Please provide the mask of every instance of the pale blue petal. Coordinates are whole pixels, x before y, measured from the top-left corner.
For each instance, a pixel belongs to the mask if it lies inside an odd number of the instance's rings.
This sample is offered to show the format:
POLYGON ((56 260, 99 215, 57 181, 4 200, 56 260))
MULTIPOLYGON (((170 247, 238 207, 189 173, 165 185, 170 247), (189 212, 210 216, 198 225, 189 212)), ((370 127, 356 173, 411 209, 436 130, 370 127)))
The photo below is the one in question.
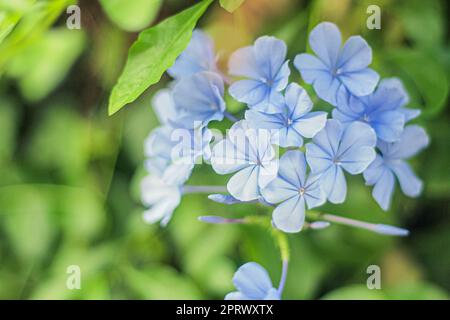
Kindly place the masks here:
POLYGON ((266 91, 266 95, 264 99, 256 104, 249 104, 249 108, 263 112, 268 113, 279 113, 283 111, 284 109, 284 99, 283 94, 279 92, 272 89, 268 91, 266 91))
POLYGON ((339 158, 342 168, 351 174, 355 175, 363 172, 370 164, 376 157, 376 153, 373 147, 365 146, 357 148, 350 148, 343 156, 339 158))
POLYGON ((298 195, 298 190, 297 186, 292 184, 288 181, 278 176, 276 179, 269 183, 266 187, 261 190, 261 194, 266 201, 271 204, 276 204, 286 200, 297 195, 298 195))
POLYGON ((244 168, 248 166, 248 158, 246 154, 242 152, 239 148, 228 139, 224 139, 219 142, 213 147, 211 159, 211 164, 215 172, 219 174, 227 174, 235 172, 244 168))
POLYGON ((292 125, 293 129, 304 137, 308 138, 312 138, 320 131, 325 127, 327 119, 327 113, 319 111, 317 112, 311 112, 295 120, 292 125))
POLYGON ((237 199, 243 201, 249 201, 257 199, 260 195, 260 189, 258 184, 259 172, 259 167, 255 165, 256 166, 250 166, 243 169, 234 174, 230 179, 227 184, 227 189, 230 194, 237 199))
POLYGON ((322 99, 336 107, 338 97, 345 88, 339 79, 341 79, 332 75, 329 72, 319 71, 318 72, 314 81, 312 84, 317 95, 322 99))
POLYGON ((273 222, 276 228, 288 233, 293 233, 301 231, 305 218, 305 202, 304 198, 298 195, 287 200, 278 205, 273 211, 272 216, 273 222))
POLYGON ((352 72, 346 72, 339 75, 340 81, 345 85, 346 89, 354 95, 359 96, 364 96, 372 93, 374 90, 379 80, 379 76, 377 72, 369 68, 364 69, 352 72))
POLYGON ((276 136, 272 137, 274 138, 274 143, 284 148, 291 147, 299 147, 303 145, 303 139, 301 135, 291 126, 292 127, 285 127, 279 130, 276 136))
POLYGON ((268 95, 270 94, 270 90, 265 83, 257 80, 240 80, 233 83, 229 88, 229 92, 232 97, 237 100, 244 103, 251 105, 255 105, 262 102, 266 100, 268 95))
POLYGON ((266 295, 263 300, 280 300, 280 295, 277 289, 273 288, 271 288, 266 295))
POLYGON ((235 291, 235 292, 228 293, 225 297, 224 300, 252 300, 240 292, 239 291, 235 291))
POLYGON ((224 91, 224 85, 222 79, 216 74, 209 72, 201 72, 182 79, 176 83, 173 89, 173 96, 176 106, 189 111, 195 111, 199 112, 215 110, 220 111, 224 111, 224 103, 222 98, 224 91))
POLYGON ((402 190, 404 194, 410 197, 415 197, 419 196, 422 190, 423 186, 422 182, 414 173, 411 168, 407 163, 403 161, 399 161, 394 164, 390 164, 390 168, 392 169, 396 176, 400 184, 402 190))
POLYGON ((356 150, 361 147, 370 147, 374 148, 376 146, 377 138, 374 130, 368 125, 362 122, 357 121, 352 123, 345 129, 340 142, 338 154, 338 158, 341 159, 345 157, 347 161, 352 159, 346 155, 346 153, 352 150, 356 150))
POLYGON ((236 288, 244 295, 250 299, 262 299, 266 296, 268 292, 273 286, 270 278, 266 270, 262 266, 255 262, 249 262, 240 267, 236 272, 233 278, 233 282, 236 288))
POLYGON ((338 68, 344 72, 351 72, 360 70, 365 68, 371 63, 372 59, 372 51, 370 47, 367 43, 362 37, 358 36, 351 36, 346 42, 343 47, 340 56, 338 63, 338 68))
POLYGON ((321 178, 321 185, 329 201, 336 204, 342 203, 345 201, 347 190, 346 182, 344 174, 341 168, 337 166, 330 166, 326 171, 322 173, 321 178))
POLYGON ((322 189, 321 184, 320 175, 310 174, 306 182, 305 187, 305 192, 304 196, 307 205, 309 209, 323 205, 326 201, 326 195, 322 189))
POLYGON ((291 83, 286 89, 285 94, 285 102, 288 109, 289 117, 292 119, 296 119, 304 115, 309 112, 313 108, 313 104, 310 98, 307 93, 302 87, 295 83, 291 83))
POLYGON ((372 192, 373 197, 383 210, 387 211, 389 209, 394 189, 395 182, 393 173, 384 166, 381 170, 381 174, 376 182, 372 192))
POLYGON ((200 30, 194 30, 190 42, 186 48, 176 60, 173 66, 168 69, 168 73, 174 78, 179 79, 203 71, 208 71, 217 72, 214 50, 214 44, 210 37, 200 30))
POLYGON ((371 119, 370 123, 376 132, 377 136, 381 139, 388 142, 393 142, 399 139, 403 131, 405 122, 404 116, 402 112, 396 111, 385 111, 377 114, 375 119, 371 119))
POLYGON ((390 88, 394 88, 399 91, 402 97, 401 103, 400 106, 404 106, 410 102, 410 98, 401 80, 398 78, 392 77, 394 78, 385 78, 380 81, 379 86, 380 87, 390 88))
POLYGON ((389 152, 385 155, 390 158, 399 159, 407 159, 415 155, 428 146, 429 142, 429 138, 425 131, 422 127, 415 125, 410 125, 405 128, 401 136, 399 141, 389 145, 389 152))
POLYGON ((416 118, 421 114, 421 110, 417 109, 413 109, 402 107, 397 110, 401 112, 402 112, 405 118, 405 122, 407 122, 416 118))
POLYGON ((283 41, 271 36, 264 36, 257 39, 253 47, 254 56, 257 64, 259 68, 266 79, 275 79, 276 76, 282 65, 285 61, 287 48, 285 43, 283 41))
POLYGON ((315 144, 325 151, 331 157, 337 155, 338 150, 340 141, 342 137, 344 131, 341 124, 338 120, 330 119, 327 120, 325 128, 316 134, 313 139, 314 144, 315 144))
POLYGON ((261 112, 254 110, 247 110, 245 113, 245 120, 248 121, 250 127, 255 129, 259 128, 266 129, 279 129, 285 127, 285 121, 282 114, 269 114, 261 112))
POLYGON ((248 46, 239 49, 234 52, 230 57, 229 62, 229 72, 231 75, 238 76, 247 77, 253 79, 260 79, 264 77, 257 63, 253 53, 253 46, 248 46))
POLYGON ((363 174, 365 181, 367 185, 374 185, 380 178, 386 168, 387 168, 382 157, 380 155, 376 155, 376 157, 374 160, 364 172, 363 174))
POLYGON ((169 123, 169 119, 175 119, 177 115, 177 110, 174 103, 170 89, 162 89, 156 92, 152 100, 152 105, 158 119, 160 123, 165 125, 169 123))
POLYGON ((298 188, 304 186, 306 178, 306 171, 307 166, 305 156, 301 151, 296 151, 292 150, 287 152, 280 158, 280 167, 278 173, 280 177, 288 181, 292 184, 298 188))
POLYGON ((220 194, 212 194, 208 196, 208 200, 209 199, 215 202, 229 205, 241 203, 243 202, 239 200, 230 195, 220 194))
POLYGON ((304 54, 299 54, 295 57, 294 61, 294 65, 300 72, 302 77, 305 82, 310 84, 314 82, 316 78, 320 76, 324 73, 330 73, 328 67, 320 60, 314 56, 309 54, 303 53, 304 54))
POLYGON ((333 156, 329 154, 329 152, 318 145, 309 142, 306 146, 306 157, 308 164, 310 167, 312 172, 316 173, 317 172, 322 172, 326 170, 333 164, 332 160, 333 156))
POLYGON ((309 36, 309 43, 312 50, 314 51, 321 61, 327 65, 329 69, 333 69, 336 65, 340 50, 341 44, 341 35, 339 30, 335 24, 328 22, 324 22, 317 25, 311 32, 309 36))

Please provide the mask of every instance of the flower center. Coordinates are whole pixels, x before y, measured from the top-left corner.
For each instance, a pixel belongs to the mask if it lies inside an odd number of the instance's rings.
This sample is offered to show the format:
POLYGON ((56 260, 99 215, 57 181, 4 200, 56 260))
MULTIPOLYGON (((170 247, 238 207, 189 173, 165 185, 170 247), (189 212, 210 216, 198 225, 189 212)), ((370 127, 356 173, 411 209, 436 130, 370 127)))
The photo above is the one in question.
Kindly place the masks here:
POLYGON ((286 126, 288 126, 292 125, 293 121, 291 118, 287 118, 286 122, 286 126))
POLYGON ((306 191, 304 187, 300 187, 302 188, 299 188, 299 193, 302 197, 304 195, 305 191, 306 191))

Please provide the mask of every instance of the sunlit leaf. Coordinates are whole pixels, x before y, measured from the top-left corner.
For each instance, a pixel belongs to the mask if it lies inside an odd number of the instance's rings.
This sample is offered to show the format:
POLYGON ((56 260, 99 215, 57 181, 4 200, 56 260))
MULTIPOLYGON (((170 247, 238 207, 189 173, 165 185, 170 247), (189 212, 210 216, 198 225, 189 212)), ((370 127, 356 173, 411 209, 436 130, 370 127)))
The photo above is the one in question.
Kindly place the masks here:
POLYGON ((158 12, 162 2, 162 0, 135 0, 131 1, 127 0, 99 0, 104 10, 112 21, 121 28, 128 31, 138 31, 149 25, 155 18, 158 12))
POLYGON ((149 87, 159 81, 162 75, 174 62, 177 57, 186 47, 191 37, 194 28, 198 20, 202 15, 213 0, 204 0, 199 3, 167 19, 155 26, 140 33, 139 37, 130 49, 127 62, 121 75, 111 94, 109 104, 109 114, 111 115, 118 111, 125 105, 133 101, 145 91, 149 87))
POLYGON ((226 10, 231 13, 238 9, 243 3, 246 0, 220 0, 220 5, 226 10))

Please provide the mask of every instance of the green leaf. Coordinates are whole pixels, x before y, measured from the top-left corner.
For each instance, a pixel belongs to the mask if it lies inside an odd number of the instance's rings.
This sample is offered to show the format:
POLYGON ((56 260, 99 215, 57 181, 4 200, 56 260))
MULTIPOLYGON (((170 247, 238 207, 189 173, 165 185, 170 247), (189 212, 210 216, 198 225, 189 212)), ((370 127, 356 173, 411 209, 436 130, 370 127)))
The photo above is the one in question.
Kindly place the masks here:
POLYGON ((226 10, 231 13, 238 9, 241 6, 245 0, 220 0, 220 5, 226 10))
POLYGON ((3 31, 5 37, 0 44, 0 72, 1 74, 5 65, 8 62, 29 45, 35 41, 44 31, 48 29, 59 16, 70 5, 75 3, 75 0, 44 0, 40 1, 27 1, 20 5, 16 5, 16 3, 8 9, 19 12, 20 18, 15 25, 13 29, 8 31, 8 27, 3 31))
POLYGON ((126 0, 100 0, 101 5, 108 16, 117 26, 127 31, 138 31, 149 25, 156 17, 162 3, 162 0, 136 0, 132 1, 126 0))
POLYGON ((35 42, 26 48, 13 58, 7 69, 7 74, 18 79, 21 92, 28 100, 33 101, 39 100, 46 97, 51 91, 55 89, 64 78, 73 64, 82 52, 85 46, 86 39, 85 35, 82 31, 74 30, 69 30, 65 28, 61 28, 51 30, 44 34, 40 40, 35 42), (42 81, 42 77, 45 73, 45 81, 42 81))
POLYGON ((198 20, 212 2, 212 0, 204 0, 199 3, 167 19, 155 26, 141 32, 137 40, 130 49, 127 62, 125 66, 124 70, 112 91, 109 102, 109 114, 111 115, 118 111, 125 105, 132 102, 144 92, 149 87, 159 81, 163 73, 171 66, 187 45, 192 35, 192 32, 198 20))

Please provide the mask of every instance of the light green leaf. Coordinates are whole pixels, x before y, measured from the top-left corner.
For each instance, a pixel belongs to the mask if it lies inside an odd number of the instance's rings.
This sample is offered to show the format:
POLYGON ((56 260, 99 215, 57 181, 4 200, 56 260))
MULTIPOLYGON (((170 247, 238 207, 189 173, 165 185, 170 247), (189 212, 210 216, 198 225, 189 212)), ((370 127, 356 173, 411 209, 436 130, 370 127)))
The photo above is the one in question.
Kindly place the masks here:
POLYGON ((226 10, 231 13, 233 12, 241 6, 245 0, 220 0, 220 5, 226 10))
POLYGON ((132 102, 144 92, 149 87, 159 81, 163 73, 171 66, 187 45, 192 35, 192 32, 198 20, 212 2, 212 0, 204 0, 199 3, 167 19, 155 26, 141 32, 137 40, 130 49, 127 62, 125 66, 124 70, 112 91, 109 103, 109 114, 111 115, 118 111, 125 105, 132 102))
POLYGON ((85 45, 85 36, 82 31, 61 28, 51 30, 44 34, 40 40, 35 42, 13 58, 7 70, 7 74, 18 79, 20 88, 23 95, 29 100, 34 101, 39 100, 45 97, 63 80, 70 68, 81 53, 85 45), (43 81, 43 75, 45 75, 45 81, 43 81))
POLYGON ((126 0, 100 0, 101 5, 108 16, 117 26, 127 31, 137 31, 141 30, 150 24, 156 17, 161 5, 162 0, 136 0, 132 1, 126 0))

